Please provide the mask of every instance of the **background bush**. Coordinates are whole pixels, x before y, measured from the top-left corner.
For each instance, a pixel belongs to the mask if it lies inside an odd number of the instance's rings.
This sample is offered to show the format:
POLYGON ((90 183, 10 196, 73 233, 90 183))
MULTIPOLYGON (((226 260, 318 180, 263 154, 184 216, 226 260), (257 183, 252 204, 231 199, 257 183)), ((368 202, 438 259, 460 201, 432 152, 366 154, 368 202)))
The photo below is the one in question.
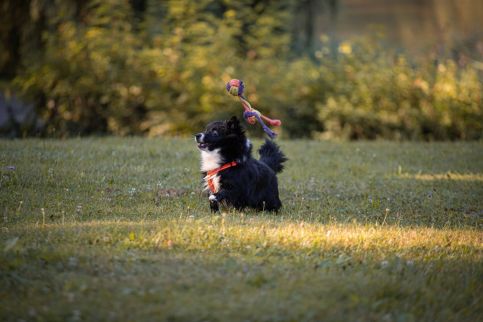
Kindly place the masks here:
POLYGON ((54 136, 97 134, 141 135, 189 134, 199 130, 210 120, 241 114, 241 105, 224 91, 224 84, 231 78, 242 78, 247 86, 246 93, 251 103, 267 114, 283 120, 282 135, 287 137, 341 138, 348 139, 481 139, 483 134, 482 88, 477 69, 470 64, 460 65, 451 59, 422 58, 416 61, 407 55, 387 50, 375 31, 373 36, 349 42, 336 43, 326 37, 322 38, 322 46, 315 51, 302 54, 292 51, 291 23, 297 2, 289 0, 281 1, 228 0, 210 1, 61 1, 53 1, 6 1, 1 10, 12 26, 25 13, 20 9, 23 2, 28 13, 23 36, 21 61, 7 83, 2 85, 4 91, 19 93, 23 98, 34 102, 39 114, 44 121, 43 135, 54 136))

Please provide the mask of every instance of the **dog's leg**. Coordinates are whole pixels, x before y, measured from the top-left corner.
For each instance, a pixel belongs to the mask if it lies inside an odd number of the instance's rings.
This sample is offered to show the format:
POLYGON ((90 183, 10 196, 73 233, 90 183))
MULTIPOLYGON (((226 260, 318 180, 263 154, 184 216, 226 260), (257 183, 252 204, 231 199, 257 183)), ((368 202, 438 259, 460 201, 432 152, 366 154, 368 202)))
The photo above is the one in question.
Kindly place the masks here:
POLYGON ((210 194, 209 198, 210 206, 210 211, 214 213, 219 212, 219 202, 217 198, 214 194, 210 194))
POLYGON ((219 210, 219 203, 220 203, 225 200, 227 200, 227 196, 231 196, 229 195, 233 193, 232 192, 225 189, 221 189, 220 191, 214 194, 211 194, 209 197, 210 203, 210 207, 213 213, 214 212, 218 212, 219 210))

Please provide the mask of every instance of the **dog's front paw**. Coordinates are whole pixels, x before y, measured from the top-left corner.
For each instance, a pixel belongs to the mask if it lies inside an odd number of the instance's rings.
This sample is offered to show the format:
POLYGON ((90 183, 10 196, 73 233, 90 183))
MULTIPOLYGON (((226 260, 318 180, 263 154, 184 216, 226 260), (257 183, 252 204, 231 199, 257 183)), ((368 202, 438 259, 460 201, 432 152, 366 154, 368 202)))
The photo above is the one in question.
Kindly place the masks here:
POLYGON ((209 196, 210 206, 211 212, 213 212, 214 213, 219 211, 219 204, 217 199, 215 195, 213 195, 213 194, 209 196))
POLYGON ((214 201, 210 201, 210 208, 211 212, 215 213, 218 212, 219 212, 219 206, 218 202, 214 201))

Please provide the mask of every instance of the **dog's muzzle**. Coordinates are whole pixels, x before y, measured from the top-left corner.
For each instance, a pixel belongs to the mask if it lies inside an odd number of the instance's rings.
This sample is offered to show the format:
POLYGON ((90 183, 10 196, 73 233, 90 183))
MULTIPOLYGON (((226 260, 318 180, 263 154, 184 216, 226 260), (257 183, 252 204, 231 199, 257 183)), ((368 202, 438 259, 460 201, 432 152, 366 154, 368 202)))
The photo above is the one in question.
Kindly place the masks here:
POLYGON ((208 144, 204 142, 204 135, 203 133, 199 133, 195 135, 195 140, 198 144, 198 148, 200 149, 204 149, 207 148, 208 144))

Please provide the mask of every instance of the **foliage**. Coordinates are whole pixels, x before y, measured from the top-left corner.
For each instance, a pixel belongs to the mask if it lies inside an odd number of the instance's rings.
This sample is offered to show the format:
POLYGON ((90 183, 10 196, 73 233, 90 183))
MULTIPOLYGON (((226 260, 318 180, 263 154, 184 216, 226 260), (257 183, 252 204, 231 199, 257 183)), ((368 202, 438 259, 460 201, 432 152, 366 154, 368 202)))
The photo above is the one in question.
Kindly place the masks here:
POLYGON ((483 132, 483 122, 482 89, 476 70, 470 66, 458 68, 453 60, 446 60, 432 63, 426 60, 417 67, 412 67, 406 56, 399 54, 391 54, 371 38, 353 43, 343 43, 338 48, 339 54, 336 62, 325 57, 332 54, 327 46, 318 52, 321 63, 319 69, 320 77, 314 91, 324 93, 324 97, 318 101, 319 120, 324 127, 323 137, 340 137, 354 139, 364 138, 411 139, 481 139, 483 132))
POLYGON ((481 224, 483 183, 482 142, 432 143, 279 141, 290 160, 279 178, 283 208, 279 214, 227 211, 220 215, 210 214, 206 196, 200 194, 199 156, 193 141, 188 139, 90 138, 61 140, 4 140, 0 142, 0 203, 2 207, 2 233, 0 237, 0 293, 5 294, 0 311, 1 321, 33 320, 234 321, 341 321, 398 320, 475 321, 481 316, 481 287, 482 265, 481 224))
POLYGON ((233 0, 201 1, 176 0, 160 2, 147 0, 141 10, 133 5, 136 1, 104 1, 92 0, 88 2, 66 1, 58 6, 51 6, 49 1, 34 3, 43 18, 42 48, 29 54, 28 48, 13 83, 26 96, 34 101, 47 125, 46 134, 56 136, 79 134, 106 133, 121 135, 142 134, 152 136, 167 134, 188 134, 197 131, 211 120, 241 113, 241 105, 223 91, 225 82, 234 77, 246 81, 248 98, 260 110, 283 120, 282 134, 286 137, 346 138, 351 139, 369 138, 442 140, 447 139, 481 139, 483 131, 482 87, 476 69, 472 65, 460 66, 452 60, 415 62, 403 54, 394 54, 382 46, 380 40, 370 38, 336 44, 325 38, 324 46, 309 56, 296 55, 289 49, 292 43, 290 26, 297 3, 291 0, 277 1, 233 0))

